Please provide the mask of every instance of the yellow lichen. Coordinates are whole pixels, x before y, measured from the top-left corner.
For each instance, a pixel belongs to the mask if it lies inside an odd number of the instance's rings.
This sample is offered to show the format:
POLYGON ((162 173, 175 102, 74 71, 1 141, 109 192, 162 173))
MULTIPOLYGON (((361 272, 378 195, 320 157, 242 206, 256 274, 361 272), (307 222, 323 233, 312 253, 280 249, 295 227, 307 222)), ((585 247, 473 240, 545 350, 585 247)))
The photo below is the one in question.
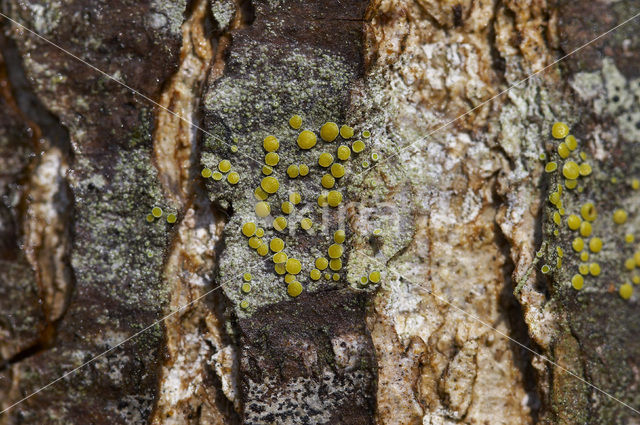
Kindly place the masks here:
POLYGON ((334 190, 333 190, 328 193, 327 198, 327 203, 332 207, 337 207, 342 201, 342 193, 334 190))
POLYGON ((281 216, 274 218, 273 224, 273 228, 277 231, 281 231, 284 230, 287 226, 287 221, 285 217, 281 216))
POLYGON ((222 179, 223 175, 223 174, 217 171, 212 173, 212 179, 216 181, 220 181, 222 179))
POLYGON ((374 271, 369 274, 369 281, 370 281, 374 283, 379 283, 381 279, 381 275, 379 271, 374 271))
POLYGON ((597 253, 601 251, 603 244, 601 239, 597 237, 594 237, 590 239, 589 244, 589 248, 592 252, 597 253))
POLYGON ((570 151, 566 143, 563 142, 559 144, 557 150, 558 153, 561 158, 565 159, 570 155, 570 151))
POLYGON ((263 178, 261 182, 261 186, 264 191, 269 194, 273 194, 277 192, 279 188, 279 183, 277 179, 274 177, 268 176, 263 178))
POLYGON ((284 263, 287 261, 288 257, 285 252, 278 252, 275 254, 274 255, 272 259, 273 259, 274 263, 279 264, 284 263))
POLYGON ((574 189, 577 185, 577 180, 574 180, 569 179, 565 180, 565 186, 569 189, 574 189))
POLYGON ((262 167, 262 172, 263 174, 268 176, 272 174, 273 172, 273 168, 269 166, 266 165, 262 167))
POLYGON ((296 192, 292 192, 289 196, 289 201, 295 205, 299 204, 301 202, 302 198, 300 194, 296 192))
POLYGON ((287 291, 288 295, 295 298, 301 294, 303 289, 301 283, 297 281, 291 282, 293 283, 288 284, 287 291))
POLYGON ((287 272, 291 274, 296 275, 300 273, 302 267, 301 262, 297 259, 293 258, 289 258, 286 262, 286 263, 285 267, 287 272))
POLYGON ((553 124, 552 129, 552 136, 557 139, 561 139, 566 138, 569 132, 569 128, 566 123, 561 122, 557 122, 553 124))
POLYGON ((260 187, 257 187, 254 192, 254 195, 257 200, 263 201, 267 199, 268 198, 268 194, 260 187))
POLYGON ((572 151, 576 149, 577 147, 577 142, 576 138, 572 135, 568 135, 565 139, 565 142, 569 150, 572 151))
POLYGON ((342 145, 338 147, 337 152, 337 157, 341 160, 348 160, 351 154, 351 150, 348 146, 344 145, 342 145))
POLYGON ((354 136, 354 131, 352 127, 346 125, 342 125, 340 129, 340 134, 342 138, 347 139, 348 139, 354 136))
POLYGON ((580 274, 584 275, 588 275, 589 273, 589 265, 587 264, 580 264, 578 268, 580 274))
POLYGON ((579 166, 579 174, 582 176, 589 176, 592 172, 592 168, 590 164, 588 163, 581 163, 579 166))
POLYGON ((581 252, 584 248, 584 241, 582 238, 578 237, 572 241, 572 248, 577 252, 581 252))
POLYGON ((633 234, 626 234, 624 238, 625 242, 629 244, 633 243, 635 239, 633 234))
POLYGON ((265 163, 270 166, 274 166, 278 164, 280 159, 278 154, 274 152, 268 152, 265 156, 265 163))
POLYGON ((577 163, 573 161, 568 161, 563 165, 563 169, 562 171, 565 178, 570 179, 577 179, 580 174, 579 169, 579 167, 577 163))
POLYGON ((351 148, 354 153, 358 153, 362 152, 365 148, 365 144, 363 141, 359 140, 353 142, 351 148))
POLYGON ((308 130, 303 130, 299 135, 297 139, 297 143, 300 148, 306 150, 313 148, 317 142, 317 136, 312 132, 308 130))
POLYGON ((223 159, 225 160, 220 161, 218 165, 218 170, 223 173, 227 173, 231 168, 231 164, 229 160, 223 159))
POLYGON ((330 171, 333 177, 338 178, 340 178, 344 176, 345 172, 344 166, 343 165, 338 163, 334 163, 331 167, 330 171))
POLYGON ((275 152, 279 147, 279 143, 278 139, 274 136, 271 135, 266 137, 263 141, 263 147, 265 151, 270 152, 275 152))
POLYGON ((299 167, 299 174, 300 176, 304 176, 308 175, 309 171, 309 167, 305 164, 300 164, 299 167))
POLYGON ((320 270, 325 270, 327 267, 329 263, 329 261, 324 257, 320 257, 315 260, 315 267, 320 270))
POLYGON ((585 261, 584 262, 588 261, 589 257, 589 254, 586 250, 581 252, 580 257, 581 261, 585 261))
POLYGON ((255 223, 251 222, 248 222, 244 224, 242 228, 242 232, 246 237, 250 237, 254 235, 255 233, 256 227, 257 227, 255 223))
POLYGON ((345 241, 346 235, 344 230, 337 230, 334 234, 333 238, 335 243, 341 244, 345 241))
POLYGON ((297 178, 299 174, 299 167, 296 165, 291 164, 287 169, 287 173, 290 178, 297 178))
POLYGON ((627 214, 625 210, 621 209, 616 209, 613 213, 613 219, 614 223, 619 224, 623 224, 626 222, 627 218, 627 214))
POLYGON ((292 128, 297 130, 298 129, 301 127, 302 123, 302 117, 298 115, 293 115, 289 120, 289 124, 292 128))
POLYGON ((561 220, 562 222, 561 215, 558 213, 560 212, 554 212, 553 216, 553 220, 556 225, 561 225, 561 220))
POLYGON ((236 172, 230 172, 227 176, 227 182, 233 185, 237 184, 239 182, 240 178, 239 174, 236 172))
POLYGON ((248 242, 249 245, 252 249, 256 249, 262 244, 262 240, 260 238, 256 237, 251 237, 248 242))
POLYGON ((251 290, 251 285, 248 283, 243 283, 241 287, 241 291, 246 294, 250 292, 251 290))
POLYGON ((315 281, 319 280, 321 277, 322 273, 317 269, 312 269, 310 272, 310 278, 315 281))
POLYGON ((322 167, 326 168, 330 166, 333 163, 334 159, 332 155, 330 153, 324 152, 325 153, 321 153, 318 159, 318 164, 322 167))
POLYGON ((627 300, 631 298, 633 292, 633 288, 630 284, 626 283, 620 286, 619 292, 620 296, 624 299, 627 300))
POLYGON ((601 272, 601 269, 599 264, 597 263, 590 263, 589 266, 589 271, 591 275, 595 276, 599 276, 601 272))
POLYGON ((550 162, 548 162, 545 166, 545 172, 549 173, 553 172, 557 170, 557 163, 552 161, 550 162))
POLYGON ((265 256, 269 253, 269 249, 267 245, 264 243, 262 243, 256 250, 259 255, 261 256, 265 256))
POLYGON ((624 263, 624 266, 626 269, 631 271, 635 269, 636 265, 636 262, 634 258, 632 257, 627 259, 626 259, 624 263))
POLYGON ((313 223, 311 219, 307 218, 303 218, 300 222, 300 225, 303 230, 309 230, 312 226, 313 223))
POLYGON ((280 238, 275 238, 270 241, 270 242, 269 246, 272 252, 277 252, 275 253, 282 251, 284 248, 284 241, 280 238))
POLYGON ((567 219, 567 223, 568 227, 572 230, 577 230, 580 226, 582 221, 577 215, 573 214, 570 214, 567 219))
POLYGON ((341 244, 332 244, 327 250, 329 257, 334 259, 339 257, 342 256, 344 249, 341 244))
POLYGON ((323 187, 328 189, 333 187, 335 184, 335 178, 329 174, 326 174, 322 177, 321 182, 321 183, 323 187))
POLYGON ((586 221, 583 221, 580 225, 580 232, 581 236, 585 237, 589 237, 591 235, 592 231, 592 224, 586 221))
POLYGON ((288 201, 284 201, 281 205, 281 211, 285 214, 291 214, 293 211, 294 207, 292 203, 288 201))
POLYGON ((574 289, 578 290, 582 289, 584 282, 584 277, 579 274, 575 274, 572 278, 571 282, 574 289))
POLYGON ((267 217, 270 213, 271 209, 269 204, 268 203, 263 201, 264 202, 257 202, 255 206, 255 210, 256 214, 260 217, 267 217))
POLYGON ((201 172, 201 176, 204 178, 210 178, 212 175, 212 170, 208 168, 204 168, 201 172))
POLYGON ((586 220, 591 222, 595 220, 597 217, 597 211, 593 203, 589 202, 584 204, 581 207, 581 214, 582 218, 586 220))
POLYGON ((338 271, 341 270, 342 266, 342 261, 339 259, 331 259, 329 262, 329 268, 334 271, 338 271))
POLYGON ((331 142, 337 138, 339 131, 337 124, 333 122, 327 122, 323 124, 320 130, 320 136, 323 140, 327 142, 331 142))

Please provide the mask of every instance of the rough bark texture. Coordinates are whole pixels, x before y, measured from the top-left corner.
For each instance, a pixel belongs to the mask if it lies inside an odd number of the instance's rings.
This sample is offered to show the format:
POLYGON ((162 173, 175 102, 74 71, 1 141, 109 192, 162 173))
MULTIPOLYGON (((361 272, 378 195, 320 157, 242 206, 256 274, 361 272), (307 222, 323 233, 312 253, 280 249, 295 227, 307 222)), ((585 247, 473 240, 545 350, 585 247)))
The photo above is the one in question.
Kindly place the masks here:
POLYGON ((260 424, 519 424, 638 423, 638 415, 609 396, 640 408, 638 290, 627 261, 640 251, 640 192, 632 183, 640 177, 640 23, 634 21, 496 98, 492 97, 638 12, 633 1, 589 1, 273 0, 113 1, 1 0, 2 12, 159 104, 155 105, 20 27, 3 19, 0 41, 0 359, 0 407, 4 409, 153 323, 147 330, 0 415, 0 424, 260 424), (367 149, 341 162, 347 172, 330 190, 319 183, 326 170, 318 164, 318 155, 352 143, 344 136, 302 151, 295 142, 301 130, 318 131, 327 120, 351 125, 367 149), (250 220, 264 229, 263 243, 281 237, 287 256, 301 261, 302 294, 293 299, 271 256, 249 247, 241 227, 250 220), (267 199, 272 215, 257 218, 255 190, 263 180, 264 138, 272 134, 280 140, 279 162, 272 170, 280 189, 267 199), (585 258, 571 247, 579 232, 567 228, 567 217, 592 201, 598 216, 584 242, 600 237, 604 247, 585 258), (309 277, 316 258, 326 255, 338 228, 347 233, 340 264, 316 281, 309 277), (579 144, 565 159, 550 131, 554 121, 566 121, 579 144), (561 170, 571 160, 592 166, 572 190, 561 170), (214 171, 225 158, 240 181, 201 177, 203 167, 214 171), (580 292, 570 282, 584 264, 598 263, 601 273, 586 273, 580 292), (320 207, 317 196, 340 190, 343 200, 339 207, 320 207), (293 192, 303 199, 289 215, 280 208, 293 192), (288 166, 307 164, 309 175, 289 178, 288 166), (553 361, 553 365, 505 338, 505 334, 553 361), (611 217, 616 209, 626 210, 627 222, 615 225, 611 217), (636 291, 627 301, 618 292, 627 281, 636 291), (287 120, 296 113, 303 118, 302 129, 293 129, 287 120), (381 282, 363 284, 360 278, 381 271, 381 282), (288 228, 275 231, 272 218, 283 215, 288 228), (154 205, 163 209, 162 218, 146 221, 154 205), (242 291, 243 273, 251 273, 251 291, 242 291), (312 218, 310 230, 300 229, 301 218, 312 218), (559 170, 544 172, 551 160, 559 170))

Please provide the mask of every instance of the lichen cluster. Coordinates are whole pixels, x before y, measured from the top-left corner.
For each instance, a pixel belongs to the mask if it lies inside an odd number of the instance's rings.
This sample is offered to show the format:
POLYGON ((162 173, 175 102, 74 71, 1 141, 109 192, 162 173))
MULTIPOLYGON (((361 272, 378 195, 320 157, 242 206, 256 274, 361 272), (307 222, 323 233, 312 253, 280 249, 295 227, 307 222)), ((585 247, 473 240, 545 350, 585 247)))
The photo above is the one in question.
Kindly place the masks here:
MULTIPOLYGON (((538 256, 545 257, 546 262, 540 268, 543 274, 554 273, 559 280, 565 279, 574 290, 581 291, 588 284, 596 285, 606 268, 616 267, 616 270, 607 270, 607 277, 616 276, 620 280, 613 284, 621 298, 626 300, 632 297, 633 286, 630 282, 640 285, 640 278, 635 269, 640 266, 640 250, 636 249, 630 256, 620 257, 617 247, 622 244, 632 247, 636 238, 634 234, 636 229, 626 225, 630 213, 618 204, 612 211, 603 213, 608 209, 596 202, 595 190, 591 190, 595 184, 594 165, 584 151, 579 151, 579 143, 574 135, 569 134, 569 128, 565 123, 557 122, 551 128, 554 150, 548 159, 546 154, 541 154, 541 160, 548 160, 545 165, 545 172, 550 175, 551 186, 548 202, 553 206, 548 214, 547 232, 549 236, 538 256), (568 253, 570 257, 571 270, 563 270, 563 263, 568 253), (569 240, 568 246, 563 246, 563 240, 569 240)), ((634 191, 640 187, 638 179, 632 177, 626 182, 634 191)), ((609 190, 616 190, 615 186, 618 182, 618 177, 608 177, 609 190)), ((601 181, 607 176, 600 175, 596 177, 601 181)))
MULTIPOLYGON (((337 222, 338 229, 332 230, 333 242, 330 246, 319 247, 322 254, 314 257, 311 264, 306 264, 295 254, 300 247, 290 250, 290 246, 300 242, 297 232, 309 235, 328 230, 322 222, 324 208, 335 210, 344 203, 343 191, 346 177, 355 167, 349 162, 354 158, 363 156, 367 148, 365 141, 355 137, 356 133, 352 127, 327 121, 317 129, 303 129, 303 117, 294 114, 289 120, 289 127, 297 131, 294 139, 281 141, 273 133, 260 140, 254 140, 249 143, 259 143, 264 153, 263 164, 255 169, 263 174, 256 180, 247 177, 249 181, 260 182, 251 190, 253 197, 253 218, 244 216, 238 230, 245 238, 248 246, 260 257, 268 257, 273 265, 272 272, 284 283, 283 290, 291 297, 298 297, 305 289, 307 282, 323 280, 341 282, 345 261, 345 244, 347 237, 343 222, 337 222), (302 184, 307 187, 316 186, 304 181, 309 179, 318 179, 320 191, 311 197, 304 197, 294 184, 302 184), (285 144, 290 144, 286 151, 313 152, 313 162, 309 162, 309 155, 283 155, 279 153, 285 144)), ((236 184, 242 177, 234 171, 232 162, 226 158, 202 168, 201 177, 213 180, 213 187, 223 184, 222 175, 227 172, 227 183, 236 184), (218 176, 211 168, 217 168, 218 176)), ((360 285, 380 282, 380 272, 374 271, 360 281, 360 285)), ((251 286, 245 277, 239 288, 242 294, 251 293, 251 286)), ((240 308, 247 309, 250 305, 244 298, 240 303, 240 308)), ((365 140, 371 136, 370 132, 364 131, 361 136, 365 140)), ((372 161, 378 159, 378 154, 371 154, 372 161)))

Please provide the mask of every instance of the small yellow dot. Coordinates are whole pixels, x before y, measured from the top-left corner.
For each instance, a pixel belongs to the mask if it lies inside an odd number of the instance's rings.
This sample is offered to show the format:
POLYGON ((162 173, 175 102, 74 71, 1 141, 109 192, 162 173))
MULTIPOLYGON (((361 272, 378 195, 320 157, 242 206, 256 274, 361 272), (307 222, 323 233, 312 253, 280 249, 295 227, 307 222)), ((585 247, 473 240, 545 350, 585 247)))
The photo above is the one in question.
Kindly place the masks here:
POLYGON ((329 174, 326 174, 322 177, 321 182, 321 183, 323 187, 328 189, 333 187, 335 184, 335 178, 329 174))
POLYGON ((298 259, 293 258, 289 258, 286 262, 285 268, 288 273, 295 275, 299 274, 302 268, 301 263, 298 259))
POLYGON ((587 264, 580 264, 578 268, 580 274, 584 275, 588 275, 589 273, 589 265, 587 264))
POLYGON ((278 164, 280 159, 278 154, 274 152, 268 152, 265 156, 265 163, 270 166, 274 166, 278 164))
POLYGON ((633 178, 631 182, 631 188, 634 190, 638 190, 640 187, 640 180, 636 178, 633 178))
POLYGON ((287 226, 287 221, 285 217, 281 216, 278 217, 273 220, 273 226, 275 230, 280 231, 284 230, 287 226))
POLYGON ((630 284, 626 283, 620 286, 619 292, 620 296, 624 299, 627 300, 631 298, 633 292, 633 288, 630 284))
POLYGON ((553 220, 556 225, 561 225, 562 219, 560 214, 558 213, 560 212, 554 212, 553 216, 553 220))
POLYGON ((582 220, 576 215, 574 214, 570 214, 567 219, 567 223, 568 227, 572 230, 576 230, 580 227, 581 223, 582 220))
POLYGON ((584 241, 582 238, 576 237, 572 242, 572 248, 577 252, 581 252, 584 248, 584 241))
POLYGON ((597 253, 601 251, 603 244, 601 239, 597 237, 594 237, 590 239, 589 244, 589 248, 592 252, 597 253))
POLYGON ((263 237, 264 235, 264 229, 259 227, 259 228, 256 229, 256 236, 259 237, 263 237))
POLYGON ((561 158, 565 159, 570 155, 570 151, 566 143, 563 142, 559 144, 557 149, 558 153, 561 158))
POLYGON ((364 142, 360 140, 359 140, 352 142, 352 150, 354 153, 358 153, 362 152, 365 148, 366 147, 364 142))
POLYGON ((545 166, 545 170, 548 174, 557 170, 557 163, 552 161, 553 162, 548 162, 545 166))
POLYGON ((273 259, 274 263, 279 264, 284 263, 287 261, 288 257, 285 252, 278 252, 275 254, 274 255, 272 259, 273 259))
POLYGON ((240 177, 238 173, 236 172, 230 172, 227 176, 227 180, 230 184, 234 185, 238 183, 240 179, 240 177))
POLYGON ((310 149, 316 145, 317 140, 317 136, 312 132, 308 130, 303 130, 299 135, 297 139, 297 143, 300 148, 306 150, 310 149))
POLYGON ((589 257, 589 253, 585 250, 580 253, 580 257, 581 261, 585 262, 588 261, 589 257))
POLYGON ((277 252, 275 253, 282 251, 284 248, 284 241, 280 238, 275 238, 271 240, 269 245, 272 252, 277 252))
POLYGON ((339 281, 340 279, 340 275, 338 273, 334 273, 332 276, 333 281, 339 281))
POLYGON ((590 263, 589 266, 589 271, 591 275, 595 276, 599 276, 601 272, 601 269, 599 264, 597 263, 590 263))
POLYGON ((572 277, 571 284, 572 282, 572 287, 576 290, 581 290, 583 286, 584 282, 584 278, 580 274, 576 274, 572 277))
POLYGON ((154 207, 153 209, 152 207, 151 215, 152 213, 153 217, 158 218, 162 216, 162 209, 159 207, 154 207))
POLYGON ((341 192, 340 192, 333 190, 328 193, 327 198, 327 203, 332 207, 337 207, 342 201, 342 196, 341 192))
POLYGON ((554 205, 558 206, 561 202, 561 198, 559 192, 554 192, 549 195, 549 201, 554 205))
POLYGON ((341 270, 342 266, 342 261, 339 259, 331 259, 329 262, 329 268, 334 271, 338 271, 341 270))
POLYGON ((315 267, 320 270, 325 270, 327 267, 329 263, 329 261, 324 257, 320 257, 315 260, 315 267))
POLYGON ((613 219, 614 223, 619 224, 623 224, 626 222, 627 218, 627 212, 622 209, 616 209, 613 214, 613 219))
POLYGON ((330 166, 333 163, 334 159, 332 155, 329 153, 325 152, 319 155, 318 164, 322 167, 326 168, 330 166))
POLYGON ((345 241, 346 235, 344 230, 337 230, 334 234, 334 242, 340 244, 341 244, 345 241))
POLYGON ((633 234, 626 234, 624 240, 625 238, 625 242, 629 244, 633 243, 635 239, 633 234))
POLYGON ((263 141, 263 148, 268 152, 275 152, 279 147, 279 143, 278 139, 274 136, 271 135, 266 137, 263 141))
POLYGON ((582 205, 581 210, 581 214, 582 218, 586 220, 591 222, 595 220, 597 217, 597 212, 595 207, 593 203, 589 202, 582 205))
POLYGON ((249 306, 249 305, 248 301, 244 300, 243 299, 240 303, 240 307, 243 309, 247 309, 249 306))
POLYGON ((541 271, 543 274, 547 274, 552 269, 547 265, 546 264, 541 267, 541 271))
POLYGON ((305 164, 300 164, 299 167, 299 174, 300 176, 304 176, 308 175, 309 171, 309 167, 305 164))
POLYGON ((310 278, 315 281, 319 280, 321 278, 322 274, 319 269, 312 269, 310 272, 310 278))
POLYGON ((370 281, 374 283, 379 283, 381 279, 381 275, 379 271, 374 271, 369 274, 369 281, 370 281))
POLYGON ((326 280, 330 280, 331 278, 331 274, 329 272, 325 272, 324 275, 324 279, 326 280))
POLYGON ((579 167, 579 172, 581 176, 589 176, 592 172, 592 167, 587 163, 581 163, 579 167))
POLYGON ((273 172, 273 168, 267 165, 266 165, 262 167, 262 173, 267 176, 271 175, 273 172))
POLYGON ((568 161, 563 165, 563 169, 562 171, 565 178, 570 179, 577 179, 579 175, 579 168, 578 164, 573 161, 568 161))
POLYGON ((271 214, 270 213, 271 209, 269 204, 268 203, 263 201, 264 202, 257 202, 255 206, 255 210, 256 214, 260 217, 266 217, 271 214))
POLYGON ((553 231, 553 235, 557 237, 558 235, 559 237, 559 232, 557 229, 553 231))
POLYGON ((343 165, 338 163, 334 163, 331 167, 330 171, 333 177, 338 178, 340 178, 344 176, 345 172, 343 165))
POLYGON ((221 172, 215 171, 217 172, 213 172, 212 176, 213 180, 218 181, 220 181, 221 180, 223 176, 221 172))
POLYGON ((340 134, 342 138, 347 139, 348 139, 354 136, 354 131, 352 127, 346 125, 342 125, 340 129, 340 134))
POLYGON ((611 181, 612 184, 617 184, 618 180, 617 177, 611 177, 610 181, 611 181))
POLYGON ((371 135, 370 131, 366 130, 364 132, 363 130, 362 136, 365 138, 369 138, 371 135))
POLYGON ((320 130, 320 136, 323 140, 327 142, 331 142, 337 138, 339 131, 337 124, 333 122, 327 122, 323 124, 320 130))
POLYGON ((637 285, 640 284, 640 277, 639 275, 635 275, 633 276, 632 277, 632 282, 637 285))
POLYGON ((311 219, 307 218, 303 218, 300 222, 300 225, 303 230, 309 230, 312 226, 313 223, 311 219))
POLYGON ((557 139, 561 139, 565 138, 568 134, 569 132, 569 128, 565 123, 561 122, 557 122, 553 124, 552 129, 552 136, 557 139))
POLYGON ((302 123, 302 117, 298 115, 293 115, 289 120, 289 125, 294 129, 298 129, 301 127, 302 123))
POLYGON ((556 268, 559 269, 562 267, 562 258, 557 258, 556 263, 556 268))
POLYGON ((261 182, 261 186, 264 191, 269 194, 273 194, 277 192, 279 188, 279 183, 277 179, 273 177, 269 176, 263 178, 261 182))
POLYGON ((587 158, 587 156, 585 152, 580 152, 579 155, 580 157, 584 162, 587 158))
POLYGON ((576 138, 572 135, 568 135, 565 140, 565 142, 568 148, 572 151, 576 149, 577 147, 577 142, 576 138))
POLYGON ((251 237, 248 242, 249 245, 252 249, 256 249, 262 244, 262 240, 260 238, 256 237, 251 237))
POLYGON ((234 145, 230 147, 230 150, 233 154, 234 153, 238 152, 238 146, 234 145))
POLYGON ((256 228, 256 224, 252 222, 248 222, 244 224, 242 228, 242 232, 246 237, 250 237, 254 235, 255 233, 256 228))
POLYGON ((634 258, 637 265, 640 265, 640 251, 639 251, 634 254, 634 258))
POLYGON ((327 196, 325 195, 320 195, 317 200, 318 206, 322 207, 326 207, 328 204, 327 196))
POLYGON ((288 295, 295 298, 301 294, 303 289, 301 283, 297 281, 291 282, 293 283, 288 284, 287 291, 288 295))
POLYGON ((628 270, 630 270, 630 271, 635 269, 636 265, 635 259, 632 257, 627 259, 626 259, 624 263, 624 267, 628 270))
POLYGON ((155 218, 154 217, 152 214, 148 214, 146 217, 146 221, 150 223, 154 221, 155 218))
POLYGON ((373 162, 377 162, 378 161, 380 157, 378 153, 374 152, 372 152, 370 156, 370 157, 373 162))
POLYGON ((251 285, 248 283, 243 283, 241 287, 241 291, 246 294, 250 292, 251 290, 251 285))
POLYGON ((565 186, 569 189, 574 189, 577 185, 577 180, 574 180, 569 179, 565 180, 565 186))
POLYGON ((285 264, 279 263, 274 265, 274 269, 278 275, 284 275, 286 272, 285 264))
POLYGON ((208 168, 203 168, 201 172, 201 176, 204 178, 210 178, 212 175, 212 170, 208 168))
POLYGON ((231 164, 229 160, 223 159, 225 160, 220 161, 218 165, 218 170, 223 173, 227 173, 231 168, 231 164))
POLYGON ((362 276, 359 283, 363 286, 365 286, 367 285, 369 281, 367 276, 362 276))
POLYGON ((247 282, 251 281, 252 277, 251 273, 247 272, 246 271, 243 275, 243 279, 247 282))
POLYGON ((540 152, 539 159, 542 161, 546 160, 547 156, 546 157, 546 153, 542 152, 541 154, 540 152))
POLYGON ((257 187, 254 192, 254 195, 257 200, 263 201, 267 199, 268 198, 268 194, 260 187, 257 187))
POLYGON ((348 146, 344 145, 342 145, 338 147, 337 152, 337 157, 341 160, 345 161, 345 160, 349 159, 349 158, 351 154, 351 150, 348 146))
POLYGON ((289 201, 295 205, 299 204, 301 202, 302 198, 300 194, 296 192, 292 192, 289 196, 289 201))
POLYGON ((295 275, 290 274, 286 274, 284 279, 285 283, 291 283, 296 280, 295 275))
POLYGON ((297 178, 299 174, 299 167, 296 165, 291 164, 287 169, 287 173, 290 178, 297 178))
POLYGON ((328 253, 329 257, 334 259, 339 257, 343 255, 344 249, 341 244, 332 244, 328 249, 328 253))
POLYGON ((294 207, 292 203, 287 201, 283 201, 281 205, 281 211, 285 214, 291 214, 293 211, 294 207))
POLYGON ((580 224, 580 232, 581 236, 585 237, 589 237, 591 235, 592 231, 592 226, 590 222, 585 221, 580 224))
POLYGON ((268 246, 264 243, 263 243, 256 249, 257 253, 261 256, 265 256, 268 254, 269 250, 268 246))

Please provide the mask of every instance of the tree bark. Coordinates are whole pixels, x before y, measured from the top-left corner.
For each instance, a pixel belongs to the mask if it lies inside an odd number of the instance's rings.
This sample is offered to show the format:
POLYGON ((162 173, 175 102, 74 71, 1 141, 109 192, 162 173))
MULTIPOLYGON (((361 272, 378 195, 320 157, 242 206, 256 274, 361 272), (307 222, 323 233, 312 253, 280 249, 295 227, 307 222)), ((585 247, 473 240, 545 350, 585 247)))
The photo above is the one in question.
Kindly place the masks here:
POLYGON ((640 219, 640 83, 637 19, 584 46, 636 13, 633 2, 372 0, 340 1, 267 0, 109 1, 1 0, 1 11, 17 22, 3 19, 0 54, 0 375, 0 424, 271 424, 523 424, 634 423, 638 415, 638 303, 640 219), (556 122, 565 122, 578 143, 551 134, 556 122), (326 122, 349 126, 333 138, 321 129, 326 122), (304 129, 318 139, 310 150, 298 139, 304 129), (277 157, 269 153, 268 135, 278 138, 277 157), (287 262, 276 257, 282 239, 287 262), (325 168, 323 152, 338 166, 325 168), (258 237, 249 222, 265 233, 258 237), (300 115, 301 127, 289 118, 300 115))

